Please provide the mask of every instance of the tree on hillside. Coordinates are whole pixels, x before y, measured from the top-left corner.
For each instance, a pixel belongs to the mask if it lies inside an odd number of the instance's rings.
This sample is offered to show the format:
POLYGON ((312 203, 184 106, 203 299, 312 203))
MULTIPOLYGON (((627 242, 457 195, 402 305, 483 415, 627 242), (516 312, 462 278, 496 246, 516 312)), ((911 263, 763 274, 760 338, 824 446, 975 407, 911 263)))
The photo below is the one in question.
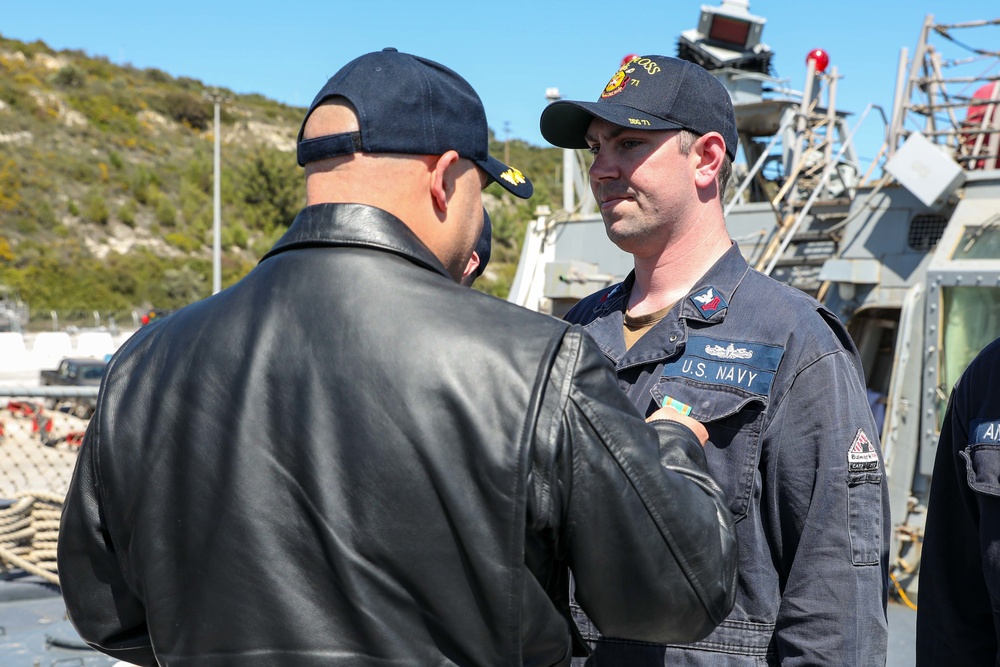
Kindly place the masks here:
POLYGON ((279 227, 288 227, 304 203, 304 190, 302 186, 302 176, 291 155, 266 146, 257 146, 237 168, 237 196, 239 201, 240 215, 249 229, 269 234, 279 227))

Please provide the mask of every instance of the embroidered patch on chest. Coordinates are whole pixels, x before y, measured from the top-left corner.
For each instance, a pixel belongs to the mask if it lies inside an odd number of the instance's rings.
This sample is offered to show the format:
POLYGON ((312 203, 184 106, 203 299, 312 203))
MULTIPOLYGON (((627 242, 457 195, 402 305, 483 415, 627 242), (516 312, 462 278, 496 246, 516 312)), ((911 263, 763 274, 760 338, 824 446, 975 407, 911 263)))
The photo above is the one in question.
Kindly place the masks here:
POLYGON ((994 419, 981 419, 972 421, 969 435, 970 439, 969 445, 1000 444, 1000 420, 994 419))
POLYGON ((862 472, 878 470, 878 455, 872 443, 862 429, 859 429, 848 451, 848 466, 849 472, 862 472))
POLYGON ((711 286, 690 297, 691 301, 705 317, 710 317, 719 311, 728 307, 728 304, 717 288, 711 286))
POLYGON ((755 343, 723 340, 701 336, 690 336, 687 342, 683 356, 665 364, 661 374, 665 377, 685 377, 707 383, 735 387, 763 396, 768 395, 784 351, 781 347, 755 343))

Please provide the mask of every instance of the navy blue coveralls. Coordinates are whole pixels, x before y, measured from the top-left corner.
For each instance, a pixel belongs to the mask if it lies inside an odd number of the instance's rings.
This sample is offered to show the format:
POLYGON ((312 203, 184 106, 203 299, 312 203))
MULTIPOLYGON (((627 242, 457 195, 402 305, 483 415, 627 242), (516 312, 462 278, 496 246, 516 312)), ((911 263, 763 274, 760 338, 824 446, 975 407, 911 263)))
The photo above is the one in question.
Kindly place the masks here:
POLYGON ((921 559, 916 639, 918 667, 945 665, 968 667, 1000 665, 998 642, 1000 635, 1000 342, 1000 338, 983 349, 966 370, 952 392, 941 431, 933 472, 921 559))
POLYGON ((668 397, 691 406, 691 416, 704 423, 710 435, 706 450, 710 470, 726 493, 736 524, 739 552, 737 603, 727 620, 703 641, 685 646, 658 647, 602 638, 577 607, 573 611, 584 638, 595 649, 586 665, 700 665, 718 667, 757 665, 885 665, 887 641, 888 550, 890 523, 887 485, 876 426, 868 404, 860 359, 844 327, 834 315, 809 296, 750 269, 735 243, 683 300, 627 351, 624 347, 623 318, 635 276, 581 300, 565 318, 584 325, 616 368, 620 384, 640 411, 648 416, 668 397))

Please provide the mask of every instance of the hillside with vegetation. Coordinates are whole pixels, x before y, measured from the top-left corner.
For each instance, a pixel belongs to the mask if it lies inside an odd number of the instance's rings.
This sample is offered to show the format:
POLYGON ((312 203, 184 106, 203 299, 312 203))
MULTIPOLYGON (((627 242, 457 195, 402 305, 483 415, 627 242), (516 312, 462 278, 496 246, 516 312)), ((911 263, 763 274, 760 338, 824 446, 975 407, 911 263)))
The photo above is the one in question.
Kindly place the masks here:
MULTIPOLYGON (((249 271, 286 229, 304 202, 301 171, 295 163, 295 138, 305 110, 252 94, 239 94, 151 68, 139 69, 76 51, 55 51, 42 42, 26 43, 0 36, 0 283, 16 289, 32 309, 32 327, 45 327, 53 310, 63 322, 84 321, 95 311, 123 322, 150 307, 175 308, 210 295, 212 288, 214 96, 221 96, 222 179, 222 284, 228 287, 249 271)), ((476 288, 505 297, 512 280, 525 227, 537 205, 553 205, 560 200, 559 151, 510 140, 507 146, 510 162, 532 178, 536 195, 525 203, 493 184, 484 198, 494 224, 494 260, 476 288)), ((502 157, 505 147, 491 135, 491 153, 502 157)))

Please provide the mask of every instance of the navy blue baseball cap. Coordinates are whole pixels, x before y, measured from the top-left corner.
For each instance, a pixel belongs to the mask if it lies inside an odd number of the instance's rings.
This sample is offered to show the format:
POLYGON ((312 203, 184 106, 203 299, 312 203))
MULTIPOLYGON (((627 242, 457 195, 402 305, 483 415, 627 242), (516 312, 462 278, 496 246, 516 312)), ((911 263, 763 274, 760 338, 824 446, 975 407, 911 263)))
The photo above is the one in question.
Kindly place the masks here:
POLYGON ((738 139, 732 100, 722 83, 701 66, 691 62, 666 56, 651 55, 632 58, 622 65, 607 84, 596 102, 562 100, 551 103, 541 114, 540 127, 543 137, 553 145, 565 148, 588 148, 585 135, 593 118, 597 117, 618 126, 646 130, 686 129, 698 135, 717 132, 723 137, 729 157, 735 160, 738 139))
POLYGON ((358 57, 346 65, 327 81, 310 106, 298 135, 297 159, 299 165, 357 152, 438 155, 454 149, 461 157, 471 160, 500 185, 518 197, 527 198, 532 195, 533 185, 520 171, 504 164, 489 155, 489 133, 484 108, 479 97, 469 83, 451 69, 429 60, 388 48, 358 57), (360 131, 303 139, 305 122, 316 108, 330 98, 340 96, 352 104, 358 117, 360 131))

